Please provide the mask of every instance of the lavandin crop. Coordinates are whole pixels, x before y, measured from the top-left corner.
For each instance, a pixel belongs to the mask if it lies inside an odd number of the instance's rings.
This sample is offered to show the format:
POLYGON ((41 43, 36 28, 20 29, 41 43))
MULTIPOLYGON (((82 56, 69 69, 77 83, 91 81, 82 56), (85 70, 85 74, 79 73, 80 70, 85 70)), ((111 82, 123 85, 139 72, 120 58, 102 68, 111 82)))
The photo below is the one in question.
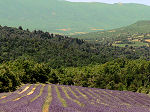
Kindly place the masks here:
POLYGON ((34 85, 34 84, 30 86, 27 84, 22 87, 18 90, 12 93, 0 93, 0 96, 7 96, 0 99, 0 112, 150 112, 150 98, 148 95, 144 94, 125 91, 110 90, 94 88, 89 88, 74 86, 67 86, 50 84, 42 85, 44 84, 34 85))

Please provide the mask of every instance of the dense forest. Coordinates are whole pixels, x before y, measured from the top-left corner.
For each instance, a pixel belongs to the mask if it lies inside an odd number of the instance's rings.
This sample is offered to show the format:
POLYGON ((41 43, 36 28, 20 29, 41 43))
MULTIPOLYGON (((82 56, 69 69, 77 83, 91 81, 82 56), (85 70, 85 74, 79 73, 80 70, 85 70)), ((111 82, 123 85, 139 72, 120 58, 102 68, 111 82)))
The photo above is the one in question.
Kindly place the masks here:
POLYGON ((41 63, 41 62, 48 63, 49 66, 53 68, 58 68, 62 66, 68 67, 71 66, 75 67, 80 66, 84 66, 90 64, 94 64, 99 63, 101 64, 114 59, 124 57, 124 58, 133 59, 138 59, 140 58, 149 60, 150 55, 150 51, 149 47, 144 46, 138 47, 122 47, 112 46, 109 42, 94 44, 96 43, 89 43, 83 40, 78 39, 76 38, 72 38, 55 34, 51 34, 47 32, 33 30, 35 31, 31 32, 28 29, 24 31, 22 27, 17 28, 13 28, 4 26, 5 27, 0 27, 0 63, 4 62, 17 59, 20 58, 28 59, 32 59, 36 62, 41 63))
POLYGON ((150 89, 150 61, 142 60, 117 59, 103 64, 90 65, 81 67, 62 67, 58 69, 54 69, 48 66, 47 64, 43 63, 37 63, 32 60, 27 60, 17 59, 17 60, 4 63, 0 65, 0 92, 8 91, 12 91, 14 90, 22 83, 26 84, 27 83, 49 83, 67 85, 73 85, 87 87, 93 87, 107 89, 115 90, 119 90, 121 91, 126 90, 135 92, 146 93, 148 94, 150 89))
POLYGON ((20 85, 23 83, 51 83, 69 85, 73 85, 89 87, 105 88, 109 89, 120 90, 126 90, 142 92, 149 93, 149 86, 150 62, 148 61, 150 58, 150 50, 148 46, 144 46, 136 47, 128 46, 124 47, 112 46, 112 44, 108 42, 102 43, 89 43, 83 40, 66 36, 62 36, 57 34, 53 34, 48 32, 38 31, 35 30, 31 32, 27 29, 28 30, 24 30, 21 26, 19 28, 15 28, 4 26, 5 27, 0 26, 0 88, 0 92, 7 91, 12 91, 16 89, 20 85))

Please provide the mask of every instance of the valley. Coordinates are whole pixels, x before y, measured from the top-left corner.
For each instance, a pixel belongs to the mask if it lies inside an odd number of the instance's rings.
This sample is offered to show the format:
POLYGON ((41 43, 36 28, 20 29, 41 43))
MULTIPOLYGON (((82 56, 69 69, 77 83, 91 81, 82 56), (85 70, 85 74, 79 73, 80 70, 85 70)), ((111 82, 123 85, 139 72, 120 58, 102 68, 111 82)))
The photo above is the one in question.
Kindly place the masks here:
POLYGON ((134 46, 132 47, 137 46, 137 47, 142 46, 149 46, 150 32, 150 21, 139 21, 135 23, 125 27, 123 27, 116 29, 105 31, 94 32, 85 34, 75 35, 71 36, 73 37, 86 40, 86 41, 90 42, 94 42, 98 43, 103 42, 101 43, 105 42, 109 42, 114 46, 124 47, 127 46, 134 46))
POLYGON ((150 112, 150 18, 150 7, 148 1, 144 0, 139 3, 134 1, 127 3, 121 3, 121 1, 109 1, 109 3, 104 3, 101 1, 95 2, 88 0, 71 1, 67 0, 0 0, 0 112, 150 112))

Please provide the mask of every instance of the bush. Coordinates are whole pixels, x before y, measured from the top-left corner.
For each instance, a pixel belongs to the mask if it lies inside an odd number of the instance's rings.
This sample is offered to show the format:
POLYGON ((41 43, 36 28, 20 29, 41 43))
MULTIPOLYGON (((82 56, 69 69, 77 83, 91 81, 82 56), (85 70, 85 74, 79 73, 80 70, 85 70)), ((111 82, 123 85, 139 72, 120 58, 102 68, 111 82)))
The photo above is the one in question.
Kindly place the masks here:
POLYGON ((21 82, 18 75, 17 75, 12 71, 11 71, 10 67, 4 64, 5 65, 1 65, 0 68, 0 92, 5 91, 12 91, 16 89, 18 85, 19 86, 21 83, 21 82))

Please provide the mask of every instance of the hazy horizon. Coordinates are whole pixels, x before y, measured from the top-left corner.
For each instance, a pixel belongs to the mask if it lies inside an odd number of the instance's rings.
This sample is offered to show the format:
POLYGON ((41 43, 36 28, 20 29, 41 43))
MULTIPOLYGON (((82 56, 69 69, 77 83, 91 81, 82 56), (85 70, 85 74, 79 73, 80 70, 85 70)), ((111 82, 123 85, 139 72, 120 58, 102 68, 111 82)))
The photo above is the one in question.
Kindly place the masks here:
POLYGON ((65 1, 78 2, 96 2, 109 3, 110 4, 122 2, 120 3, 136 3, 140 4, 149 5, 150 7, 150 1, 146 0, 67 0, 65 1))

